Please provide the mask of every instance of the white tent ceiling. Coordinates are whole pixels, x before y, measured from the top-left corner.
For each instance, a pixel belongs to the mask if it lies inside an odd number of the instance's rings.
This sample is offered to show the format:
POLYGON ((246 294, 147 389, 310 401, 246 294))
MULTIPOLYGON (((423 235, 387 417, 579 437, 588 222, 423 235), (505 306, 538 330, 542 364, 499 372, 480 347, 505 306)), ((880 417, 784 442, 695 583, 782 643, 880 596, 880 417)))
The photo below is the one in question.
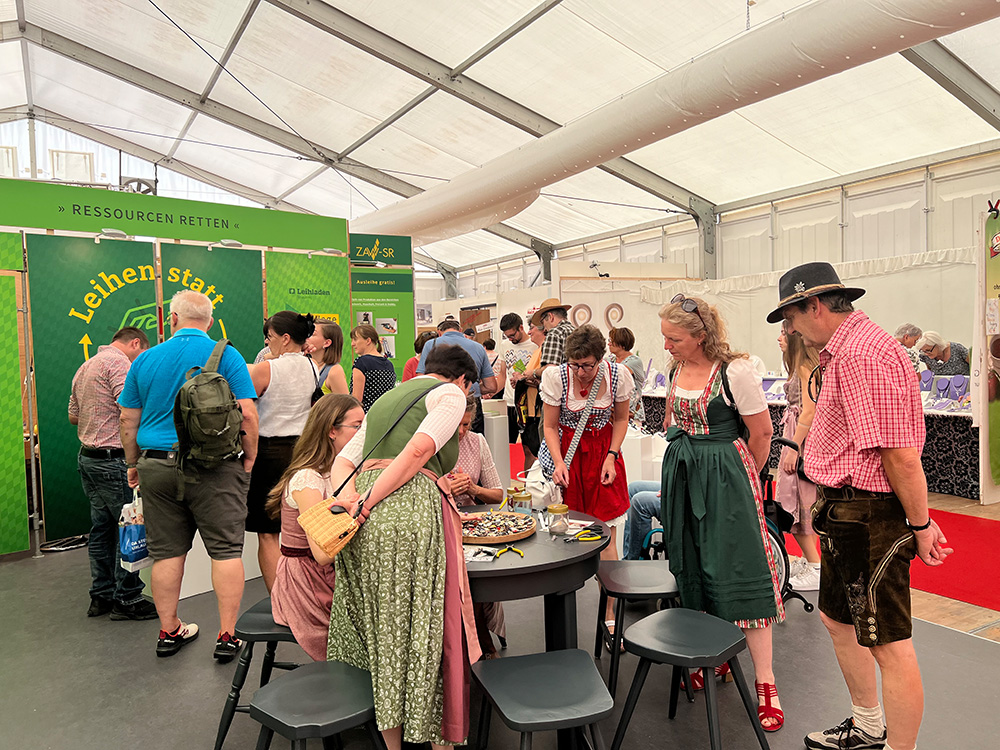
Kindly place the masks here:
MULTIPOLYGON (((467 172, 601 106, 747 30, 746 0, 629 0, 411 0, 78 0, 0 0, 0 109, 12 117, 34 109, 52 123, 75 121, 164 157, 161 164, 181 163, 287 206, 355 219, 467 172)), ((448 266, 463 268, 521 253, 535 240, 554 245, 664 218, 678 207, 662 199, 664 184, 721 206, 995 140, 999 123, 981 115, 903 56, 894 55, 741 109, 638 150, 628 158, 649 173, 646 188, 595 168, 547 187, 535 203, 500 226, 423 247, 423 252, 448 266)), ((953 69, 951 77, 971 83, 1000 110, 1000 21, 991 21, 931 43, 953 69)), ((749 23, 755 27, 803 3, 799 0, 759 0, 749 8, 749 23)))

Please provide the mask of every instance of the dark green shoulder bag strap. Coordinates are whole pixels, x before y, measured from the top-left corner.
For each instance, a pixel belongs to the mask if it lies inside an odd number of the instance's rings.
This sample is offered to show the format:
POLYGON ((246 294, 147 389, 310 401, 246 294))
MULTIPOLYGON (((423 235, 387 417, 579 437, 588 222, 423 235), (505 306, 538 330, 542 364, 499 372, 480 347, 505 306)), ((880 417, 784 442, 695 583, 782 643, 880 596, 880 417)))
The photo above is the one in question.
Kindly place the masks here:
POLYGON ((721 365, 721 372, 722 384, 726 397, 729 401, 730 408, 732 409, 739 423, 739 435, 747 442, 749 438, 749 431, 738 410, 735 399, 731 390, 727 373, 728 363, 723 362, 721 365))
POLYGON ((218 372, 221 359, 226 348, 230 343, 229 339, 224 338, 216 343, 206 365, 202 368, 202 372, 218 372))

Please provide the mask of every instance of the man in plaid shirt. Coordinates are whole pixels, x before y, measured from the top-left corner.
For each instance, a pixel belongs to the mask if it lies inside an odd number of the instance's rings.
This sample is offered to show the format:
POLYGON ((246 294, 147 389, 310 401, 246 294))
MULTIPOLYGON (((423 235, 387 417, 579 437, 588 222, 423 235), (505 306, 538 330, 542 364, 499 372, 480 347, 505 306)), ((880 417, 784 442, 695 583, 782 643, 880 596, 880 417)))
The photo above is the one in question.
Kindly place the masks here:
POLYGON ((78 457, 78 469, 85 493, 89 500, 92 525, 89 540, 89 554, 92 579, 88 617, 97 617, 111 612, 111 620, 147 620, 157 617, 155 607, 141 596, 144 586, 137 572, 129 572, 121 567, 118 534, 118 523, 123 505, 131 501, 133 494, 127 483, 127 468, 119 431, 120 411, 116 400, 122 391, 131 363, 150 346, 146 334, 138 328, 126 327, 115 333, 109 346, 100 346, 96 354, 81 365, 73 378, 68 408, 69 422, 76 425, 81 446, 78 457))
POLYGON ((803 739, 807 748, 914 750, 923 710, 923 692, 912 640, 909 588, 909 563, 916 554, 926 565, 940 566, 951 551, 941 530, 928 514, 927 489, 920 457, 926 434, 917 378, 907 356, 894 339, 851 305, 865 290, 844 287, 830 263, 808 263, 788 271, 779 282, 779 307, 768 316, 768 322, 788 321, 788 335, 799 334, 806 345, 820 350, 820 364, 807 385, 805 397, 816 400, 816 413, 803 453, 806 474, 818 485, 818 499, 813 511, 813 524, 820 537, 822 554, 819 606, 852 698, 852 716, 833 729, 811 733, 803 739), (876 686, 876 662, 882 676, 886 723, 883 719, 876 686))

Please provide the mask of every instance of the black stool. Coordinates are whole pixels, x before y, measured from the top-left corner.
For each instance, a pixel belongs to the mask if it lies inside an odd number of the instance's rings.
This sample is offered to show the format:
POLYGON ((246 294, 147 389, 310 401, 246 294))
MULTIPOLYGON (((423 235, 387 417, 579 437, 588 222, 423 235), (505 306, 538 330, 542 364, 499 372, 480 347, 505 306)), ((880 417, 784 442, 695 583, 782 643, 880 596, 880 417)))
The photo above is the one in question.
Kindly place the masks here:
POLYGON ((284 662, 275 662, 276 650, 278 642, 296 642, 290 628, 275 624, 272 616, 271 601, 269 597, 255 604, 240 616, 235 627, 235 636, 243 641, 244 645, 235 671, 231 689, 223 709, 215 744, 215 750, 221 750, 235 714, 237 711, 245 713, 249 711, 248 706, 238 706, 241 691, 246 681, 253 655, 254 643, 259 642, 266 642, 266 649, 261 668, 260 687, 265 686, 269 681, 273 668, 286 669, 295 669, 299 664, 284 662))
POLYGON ((492 703, 507 726, 521 733, 520 750, 530 750, 533 732, 590 726, 595 750, 604 750, 605 746, 596 723, 612 713, 613 701, 591 658, 583 650, 569 649, 501 659, 480 661, 472 665, 472 674, 483 690, 477 749, 485 750, 488 740, 492 703))
POLYGON ((713 750, 722 750, 714 668, 729 663, 733 677, 762 750, 768 750, 768 743, 758 718, 756 702, 750 692, 736 656, 746 648, 746 640, 741 630, 733 624, 707 614, 687 609, 675 608, 654 613, 628 628, 624 636, 626 650, 641 657, 612 745, 612 750, 619 750, 651 663, 673 665, 670 691, 669 718, 675 718, 682 668, 703 670, 710 741, 713 750))
POLYGON ((267 750, 275 732, 290 740, 293 750, 306 750, 308 738, 322 738, 324 748, 338 747, 336 737, 343 731, 365 724, 376 750, 384 750, 384 744, 375 724, 375 714, 370 673, 341 662, 315 662, 300 667, 290 674, 259 689, 251 700, 249 711, 251 717, 262 724, 256 750, 267 750))
POLYGON ((624 606, 626 599, 637 600, 664 599, 668 606, 679 594, 674 576, 670 573, 668 565, 662 561, 602 561, 596 575, 600 586, 595 653, 595 659, 602 656, 606 630, 604 620, 608 597, 615 598, 615 631, 612 638, 611 657, 608 685, 612 698, 616 693, 624 619, 624 606))

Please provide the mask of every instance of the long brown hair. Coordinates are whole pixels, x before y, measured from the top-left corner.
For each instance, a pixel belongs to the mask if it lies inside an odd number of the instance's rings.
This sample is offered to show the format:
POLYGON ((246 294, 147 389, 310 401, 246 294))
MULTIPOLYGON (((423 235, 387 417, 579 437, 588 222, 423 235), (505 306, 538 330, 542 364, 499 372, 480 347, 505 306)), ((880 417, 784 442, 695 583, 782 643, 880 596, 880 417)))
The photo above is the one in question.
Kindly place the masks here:
POLYGON ((781 325, 786 339, 786 349, 783 355, 783 362, 789 377, 797 376, 800 368, 805 366, 812 370, 819 364, 818 352, 812 347, 806 345, 799 334, 788 334, 788 321, 784 320, 781 325))
POLYGON ((741 358, 749 358, 747 353, 734 351, 730 346, 727 339, 727 329, 724 321, 715 306, 710 305, 700 298, 689 297, 682 301, 666 304, 659 312, 660 318, 687 331, 693 336, 704 333, 705 337, 703 346, 706 358, 712 362, 728 363, 741 358), (687 312, 682 309, 682 303, 689 300, 697 304, 697 312, 687 312))
POLYGON ((289 482, 294 474, 303 469, 311 469, 322 475, 329 473, 336 457, 333 441, 329 435, 333 429, 341 426, 346 416, 352 409, 362 407, 355 397, 344 394, 327 394, 317 401, 311 410, 301 435, 296 442, 293 451, 291 462, 279 481, 269 494, 265 507, 267 513, 272 519, 280 516, 282 499, 289 482))

